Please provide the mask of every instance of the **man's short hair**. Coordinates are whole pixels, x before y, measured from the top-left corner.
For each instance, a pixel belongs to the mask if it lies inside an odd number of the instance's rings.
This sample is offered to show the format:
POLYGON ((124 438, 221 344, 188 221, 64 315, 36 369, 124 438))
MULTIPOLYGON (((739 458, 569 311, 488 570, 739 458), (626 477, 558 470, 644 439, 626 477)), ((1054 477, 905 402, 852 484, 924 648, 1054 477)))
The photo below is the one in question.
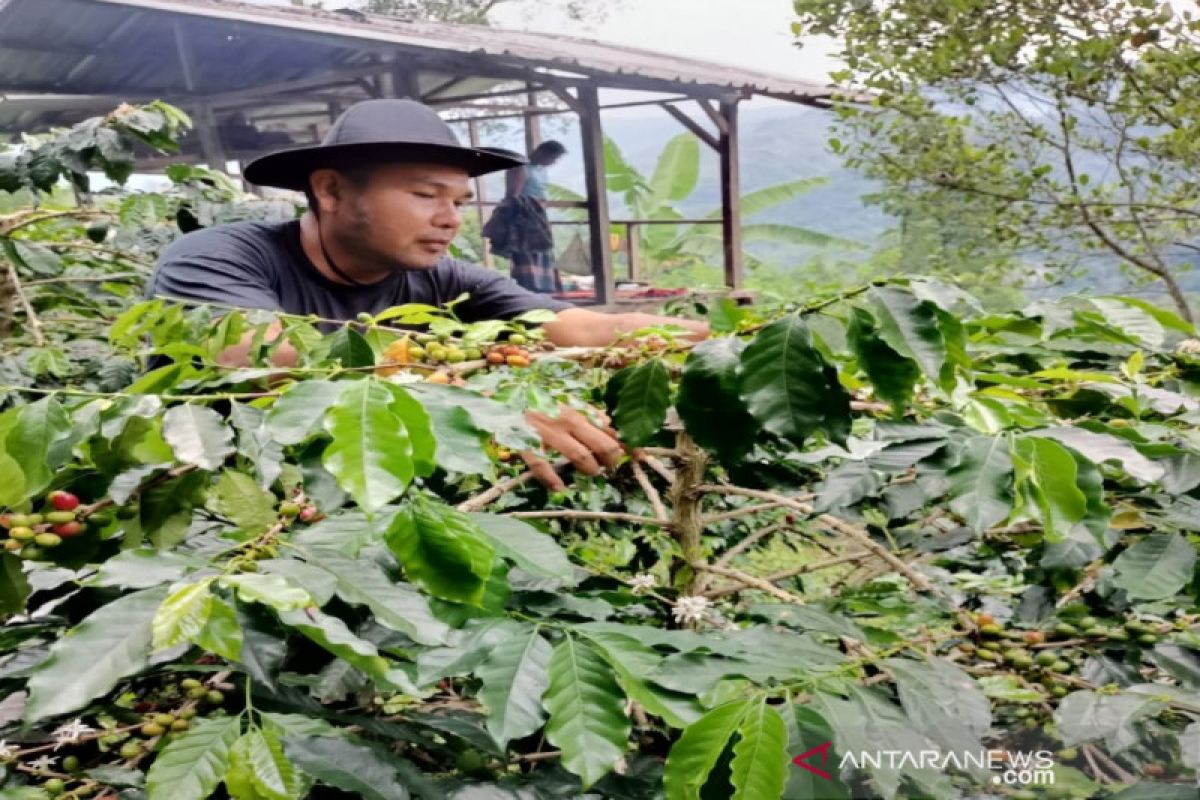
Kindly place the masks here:
MULTIPOLYGON (((321 167, 335 170, 357 188, 362 188, 369 182, 371 173, 379 162, 367 162, 360 158, 350 156, 338 159, 334 159, 321 167)), ((312 188, 310 175, 305 191, 309 211, 319 218, 319 204, 312 188)))
POLYGON ((533 161, 540 157, 554 158, 558 158, 566 153, 566 148, 561 142, 551 139, 543 142, 536 147, 530 154, 530 160, 533 161))

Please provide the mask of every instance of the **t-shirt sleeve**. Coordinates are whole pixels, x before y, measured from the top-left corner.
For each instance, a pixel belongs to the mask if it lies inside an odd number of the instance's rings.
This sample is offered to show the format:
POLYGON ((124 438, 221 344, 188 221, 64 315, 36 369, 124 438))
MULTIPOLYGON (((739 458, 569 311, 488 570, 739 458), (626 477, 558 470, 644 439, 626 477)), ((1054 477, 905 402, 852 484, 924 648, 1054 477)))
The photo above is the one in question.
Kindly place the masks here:
POLYGON ((466 292, 470 298, 457 308, 460 317, 469 322, 490 319, 510 319, 524 312, 537 309, 548 309, 556 312, 572 308, 571 304, 546 295, 529 291, 501 273, 458 261, 451 261, 447 272, 452 286, 449 294, 451 298, 466 292))
POLYGON ((147 295, 200 303, 212 303, 242 308, 279 310, 281 306, 278 295, 272 284, 269 256, 261 247, 257 247, 244 232, 218 228, 209 228, 184 235, 166 248, 161 255, 147 288, 147 295))

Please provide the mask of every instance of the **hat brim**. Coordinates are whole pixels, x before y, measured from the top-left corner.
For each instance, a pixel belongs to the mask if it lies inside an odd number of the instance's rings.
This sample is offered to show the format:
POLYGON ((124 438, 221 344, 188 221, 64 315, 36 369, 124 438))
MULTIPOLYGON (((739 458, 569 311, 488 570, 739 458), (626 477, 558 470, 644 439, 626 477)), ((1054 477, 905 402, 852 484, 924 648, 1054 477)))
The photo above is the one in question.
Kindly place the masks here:
POLYGON ((472 177, 505 170, 526 164, 527 160, 512 151, 485 147, 475 148, 427 143, 400 143, 392 141, 322 146, 316 145, 280 151, 258 158, 244 168, 243 177, 252 184, 304 192, 308 187, 308 179, 313 170, 345 164, 349 160, 362 163, 415 162, 438 164, 462 168, 472 177))

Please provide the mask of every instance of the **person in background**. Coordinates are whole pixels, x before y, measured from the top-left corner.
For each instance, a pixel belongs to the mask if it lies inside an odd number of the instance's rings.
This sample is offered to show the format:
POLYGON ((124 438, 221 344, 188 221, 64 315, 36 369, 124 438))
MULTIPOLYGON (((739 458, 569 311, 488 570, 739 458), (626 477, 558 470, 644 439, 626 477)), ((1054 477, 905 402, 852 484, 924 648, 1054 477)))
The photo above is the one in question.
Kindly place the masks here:
MULTIPOLYGON (((555 140, 547 140, 536 147, 529 155, 529 163, 509 171, 506 175, 506 196, 529 198, 535 202, 544 216, 548 196, 549 170, 566 152, 564 145, 555 140)), ((531 291, 542 293, 562 292, 561 278, 555 266, 552 237, 550 247, 543 249, 513 251, 510 256, 513 262, 511 276, 518 284, 531 291)))

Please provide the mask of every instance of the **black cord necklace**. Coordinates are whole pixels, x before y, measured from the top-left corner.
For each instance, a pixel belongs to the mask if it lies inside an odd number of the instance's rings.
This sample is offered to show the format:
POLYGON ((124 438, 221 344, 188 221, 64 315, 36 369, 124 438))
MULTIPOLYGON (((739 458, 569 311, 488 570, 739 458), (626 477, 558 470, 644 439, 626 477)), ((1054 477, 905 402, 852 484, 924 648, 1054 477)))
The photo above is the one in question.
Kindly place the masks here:
POLYGON ((318 228, 318 238, 322 254, 331 270, 339 277, 354 286, 362 288, 372 285, 363 283, 353 278, 341 269, 332 258, 324 242, 322 227, 318 218, 316 221, 318 228))

